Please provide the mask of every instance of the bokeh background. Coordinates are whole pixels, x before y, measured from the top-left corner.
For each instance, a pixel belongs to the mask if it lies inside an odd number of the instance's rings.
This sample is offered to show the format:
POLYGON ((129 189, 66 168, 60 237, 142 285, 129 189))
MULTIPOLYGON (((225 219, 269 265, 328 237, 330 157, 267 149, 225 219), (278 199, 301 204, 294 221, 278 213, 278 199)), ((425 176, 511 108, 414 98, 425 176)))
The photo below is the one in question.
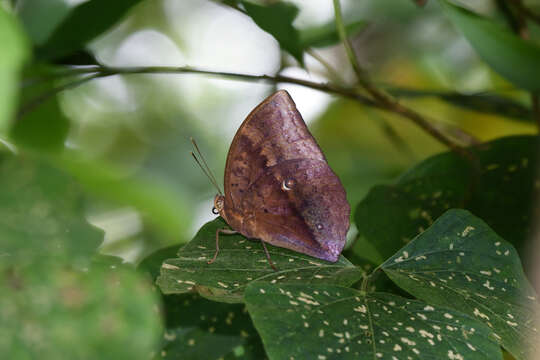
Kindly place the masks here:
MULTIPOLYGON (((339 97, 296 85, 255 83, 194 74, 113 76, 92 81, 62 93, 58 103, 59 114, 69 122, 67 148, 59 165, 77 178, 88 189, 87 217, 91 223, 105 230, 105 241, 101 249, 103 253, 117 255, 134 263, 155 249, 188 241, 201 225, 215 216, 211 212, 215 190, 190 156, 190 137, 195 138, 221 185, 227 151, 235 132, 250 110, 276 89, 288 89, 332 167, 342 180, 353 208, 373 185, 390 182, 409 167, 430 155, 445 150, 443 146, 405 119, 339 97)), ((396 93, 403 102, 441 125, 455 124, 483 141, 510 134, 535 133, 535 128, 530 118, 519 114, 478 113, 435 96, 438 92, 481 95, 487 91, 523 104, 528 104, 528 94, 516 90, 488 68, 442 13, 438 3, 432 0, 422 9, 412 1, 379 0, 375 1, 342 1, 346 22, 366 22, 352 40, 361 63, 376 84, 396 93)), ((90 44, 89 50, 101 64, 118 67, 145 66, 195 66, 200 69, 258 75, 281 74, 319 82, 334 81, 352 85, 355 77, 341 45, 333 45, 314 49, 305 56, 305 68, 290 55, 282 53, 276 40, 257 26, 248 16, 225 5, 208 0, 146 0, 133 7, 120 23, 90 44), (316 58, 322 58, 336 70, 331 72, 316 58)), ((20 1, 18 10, 33 40, 45 38, 79 0, 53 0, 60 10, 36 22, 35 2, 20 1)), ((334 18, 332 2, 328 0, 292 0, 301 10, 293 25, 301 30, 328 24, 334 18)), ((495 14, 493 2, 476 0, 466 4, 485 14, 495 14)), ((59 115, 49 110, 47 117, 59 115)), ((355 237, 353 227, 349 237, 355 237)))

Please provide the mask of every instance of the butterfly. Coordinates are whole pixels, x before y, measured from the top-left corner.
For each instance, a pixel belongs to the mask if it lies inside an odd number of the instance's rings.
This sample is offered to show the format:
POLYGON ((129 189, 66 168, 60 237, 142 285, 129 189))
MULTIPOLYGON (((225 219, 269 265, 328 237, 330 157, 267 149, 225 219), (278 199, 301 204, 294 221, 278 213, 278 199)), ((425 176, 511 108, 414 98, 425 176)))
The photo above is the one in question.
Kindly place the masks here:
POLYGON ((346 193, 339 179, 329 166, 320 148, 308 129, 288 92, 280 90, 268 97, 249 114, 238 130, 231 143, 226 162, 224 180, 224 193, 215 195, 213 211, 221 216, 231 228, 216 230, 216 252, 209 264, 216 260, 219 250, 219 235, 239 233, 248 238, 260 239, 270 264, 275 270, 265 243, 295 251, 332 262, 337 261, 346 241, 346 235, 349 227, 350 207, 346 199, 346 193))

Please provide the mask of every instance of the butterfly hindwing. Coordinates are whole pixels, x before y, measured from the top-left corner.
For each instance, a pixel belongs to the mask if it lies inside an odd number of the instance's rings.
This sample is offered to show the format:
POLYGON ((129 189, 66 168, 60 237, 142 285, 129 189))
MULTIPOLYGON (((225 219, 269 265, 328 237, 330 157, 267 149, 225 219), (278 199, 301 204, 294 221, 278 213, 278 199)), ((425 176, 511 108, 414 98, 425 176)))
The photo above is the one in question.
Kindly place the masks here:
POLYGON ((345 238, 348 228, 350 210, 342 185, 327 163, 321 160, 306 159, 286 160, 285 162, 266 169, 262 176, 248 188, 241 207, 249 219, 249 214, 253 212, 252 221, 246 224, 247 231, 266 242, 278 246, 287 248, 330 261, 336 261, 345 243, 345 238))

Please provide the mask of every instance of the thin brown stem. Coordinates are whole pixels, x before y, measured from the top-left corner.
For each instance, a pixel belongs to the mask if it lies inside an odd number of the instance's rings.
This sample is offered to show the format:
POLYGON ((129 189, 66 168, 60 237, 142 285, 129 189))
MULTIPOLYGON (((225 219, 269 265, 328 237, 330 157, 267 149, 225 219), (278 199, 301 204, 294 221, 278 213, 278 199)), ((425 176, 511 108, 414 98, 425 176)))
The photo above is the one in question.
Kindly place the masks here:
POLYGON ((449 137, 443 133, 429 122, 421 115, 401 105, 393 99, 382 101, 374 101, 361 94, 355 89, 328 83, 321 83, 280 75, 273 76, 267 75, 255 75, 205 70, 187 66, 181 67, 161 67, 157 66, 151 67, 117 67, 91 66, 93 67, 74 68, 61 72, 56 73, 57 78, 89 75, 55 88, 23 105, 19 113, 19 117, 23 115, 56 94, 64 90, 78 86, 93 79, 117 75, 144 74, 194 74, 216 76, 228 79, 253 82, 278 83, 291 83, 332 94, 339 95, 353 100, 361 104, 396 113, 407 118, 428 133, 457 153, 461 154, 466 151, 449 137))
POLYGON ((436 139, 447 146, 453 151, 469 160, 473 161, 474 155, 465 148, 456 143, 452 138, 441 132, 419 113, 401 104, 391 96, 383 91, 378 89, 370 80, 365 71, 361 68, 353 49, 347 36, 345 25, 343 21, 341 9, 340 0, 333 0, 336 23, 338 33, 346 51, 347 55, 360 84, 368 94, 372 96, 375 103, 381 108, 398 114, 410 120, 436 139))

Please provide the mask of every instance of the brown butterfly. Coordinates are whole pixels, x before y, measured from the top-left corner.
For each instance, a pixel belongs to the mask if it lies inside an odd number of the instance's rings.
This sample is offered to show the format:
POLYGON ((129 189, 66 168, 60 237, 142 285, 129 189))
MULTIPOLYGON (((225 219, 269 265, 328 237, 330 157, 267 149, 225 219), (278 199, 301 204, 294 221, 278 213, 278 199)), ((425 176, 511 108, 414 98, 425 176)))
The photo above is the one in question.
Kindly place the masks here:
POLYGON ((333 262, 337 261, 346 241, 346 236, 349 226, 350 207, 346 199, 345 191, 339 179, 329 166, 322 152, 307 127, 289 94, 281 89, 267 98, 252 111, 242 124, 234 137, 227 157, 224 180, 224 195, 216 194, 213 211, 221 216, 232 229, 217 229, 216 234, 216 251, 211 263, 216 259, 219 251, 219 234, 239 233, 249 238, 261 239, 269 264, 274 268, 264 242, 333 262))

